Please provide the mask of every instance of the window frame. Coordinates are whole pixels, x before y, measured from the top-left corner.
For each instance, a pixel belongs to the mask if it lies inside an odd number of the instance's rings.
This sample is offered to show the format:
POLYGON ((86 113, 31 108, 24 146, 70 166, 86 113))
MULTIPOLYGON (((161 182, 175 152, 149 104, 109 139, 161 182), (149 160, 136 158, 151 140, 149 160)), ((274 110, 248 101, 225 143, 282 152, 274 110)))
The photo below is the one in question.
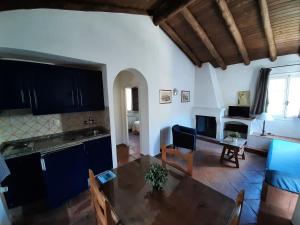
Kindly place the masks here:
POLYGON ((287 116, 287 112, 289 103, 289 99, 290 85, 291 77, 300 77, 300 72, 285 72, 287 73, 282 73, 270 74, 268 85, 268 90, 269 88, 269 84, 270 80, 285 78, 285 86, 284 103, 284 107, 283 114, 281 115, 271 115, 276 119, 290 120, 295 119, 300 117, 296 116, 287 116))

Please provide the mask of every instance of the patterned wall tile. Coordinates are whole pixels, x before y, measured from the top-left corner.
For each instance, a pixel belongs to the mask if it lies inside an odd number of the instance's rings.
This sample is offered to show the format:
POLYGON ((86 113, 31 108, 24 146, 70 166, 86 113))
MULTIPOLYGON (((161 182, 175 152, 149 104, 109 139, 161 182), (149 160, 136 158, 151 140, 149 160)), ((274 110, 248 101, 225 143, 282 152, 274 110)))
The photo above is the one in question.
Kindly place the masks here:
POLYGON ((2 142, 16 140, 33 137, 58 133, 75 130, 98 126, 102 126, 110 130, 109 119, 109 109, 107 108, 103 111, 95 111, 72 113, 47 115, 33 116, 29 110, 16 110, 0 111, 0 145, 2 142), (94 124, 85 124, 84 121, 89 119, 89 117, 96 121, 94 124))

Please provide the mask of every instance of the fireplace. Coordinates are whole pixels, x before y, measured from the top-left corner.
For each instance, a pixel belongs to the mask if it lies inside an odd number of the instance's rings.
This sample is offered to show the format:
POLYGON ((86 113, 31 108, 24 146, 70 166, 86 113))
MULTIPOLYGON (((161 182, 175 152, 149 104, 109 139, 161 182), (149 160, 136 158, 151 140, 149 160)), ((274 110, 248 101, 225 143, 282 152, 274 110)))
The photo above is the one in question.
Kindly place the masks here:
POLYGON ((224 124, 224 138, 228 136, 229 136, 230 133, 235 132, 239 133, 243 139, 244 138, 247 139, 248 133, 248 125, 241 122, 235 121, 230 121, 225 123, 224 124))
POLYGON ((216 138, 217 131, 217 127, 216 118, 214 117, 208 116, 196 115, 196 131, 198 135, 201 135, 213 138, 216 138))

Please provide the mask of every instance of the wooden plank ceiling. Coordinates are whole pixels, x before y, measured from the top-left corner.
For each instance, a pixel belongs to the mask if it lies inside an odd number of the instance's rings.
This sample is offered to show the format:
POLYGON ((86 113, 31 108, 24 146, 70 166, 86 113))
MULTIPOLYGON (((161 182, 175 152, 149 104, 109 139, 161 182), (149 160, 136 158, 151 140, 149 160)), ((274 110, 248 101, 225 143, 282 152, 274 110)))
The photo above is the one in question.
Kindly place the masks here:
POLYGON ((19 9, 46 8, 64 9, 88 11, 99 11, 116 12, 136 14, 143 14, 152 16, 154 25, 159 25, 167 34, 191 60, 196 65, 201 66, 202 63, 209 62, 214 66, 226 69, 227 65, 238 63, 244 63, 247 65, 253 60, 264 58, 268 58, 272 61, 276 60, 277 56, 295 53, 299 54, 300 44, 300 0, 142 0, 45 0, 41 1, 31 0, 22 1, 12 0, 2 0, 0 4, 0 11, 19 9))

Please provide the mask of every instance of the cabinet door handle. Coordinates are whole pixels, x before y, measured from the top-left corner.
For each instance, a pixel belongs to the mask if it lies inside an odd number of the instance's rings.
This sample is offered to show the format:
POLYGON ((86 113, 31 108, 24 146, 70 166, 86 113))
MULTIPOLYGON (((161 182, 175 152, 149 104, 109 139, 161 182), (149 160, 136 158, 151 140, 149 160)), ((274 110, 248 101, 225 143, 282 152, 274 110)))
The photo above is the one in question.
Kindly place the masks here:
POLYGON ((83 106, 83 98, 81 88, 80 90, 80 96, 81 106, 83 106))
POLYGON ((36 91, 37 90, 33 89, 34 98, 36 110, 38 107, 38 102, 37 98, 36 91))
POLYGON ((23 103, 25 103, 24 92, 22 88, 20 91, 21 97, 22 104, 23 103))
POLYGON ((32 98, 30 90, 28 89, 29 101, 30 107, 32 110, 32 98))
POLYGON ((72 89, 72 101, 73 107, 75 105, 74 92, 72 89))
POLYGON ((42 158, 40 159, 42 170, 42 171, 46 171, 46 166, 44 158, 42 158))
POLYGON ((76 92, 77 104, 77 108, 80 104, 79 99, 79 89, 77 87, 76 92))

